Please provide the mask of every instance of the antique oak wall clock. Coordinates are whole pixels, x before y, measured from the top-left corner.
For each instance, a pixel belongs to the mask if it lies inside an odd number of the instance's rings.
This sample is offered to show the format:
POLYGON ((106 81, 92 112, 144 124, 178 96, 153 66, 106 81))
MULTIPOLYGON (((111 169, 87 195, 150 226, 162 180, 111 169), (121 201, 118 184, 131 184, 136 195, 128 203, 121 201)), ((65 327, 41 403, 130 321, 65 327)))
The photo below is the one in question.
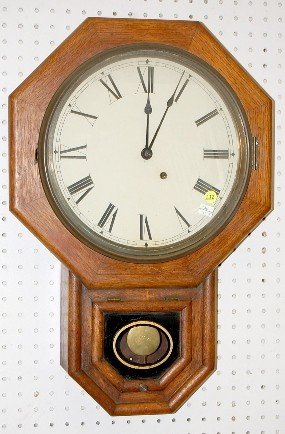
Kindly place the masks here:
POLYGON ((10 97, 10 138, 11 210, 63 262, 62 283, 62 324, 61 363, 70 375, 112 415, 165 413, 176 411, 215 369, 216 355, 216 268, 272 209, 272 100, 200 22, 101 19, 89 18, 44 61, 10 97))

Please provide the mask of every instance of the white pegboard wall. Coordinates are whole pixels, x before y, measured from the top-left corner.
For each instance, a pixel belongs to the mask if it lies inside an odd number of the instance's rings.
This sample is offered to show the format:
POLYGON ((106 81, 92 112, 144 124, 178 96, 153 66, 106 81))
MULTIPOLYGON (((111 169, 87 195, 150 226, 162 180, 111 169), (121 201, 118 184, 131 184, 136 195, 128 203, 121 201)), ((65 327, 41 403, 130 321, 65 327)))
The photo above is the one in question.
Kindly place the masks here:
POLYGON ((122 433, 186 434, 285 434, 284 399, 284 276, 284 203, 283 194, 285 177, 284 100, 285 1, 239 0, 80 0, 21 0, 0 0, 0 206, 1 266, 0 285, 0 433, 15 434, 50 433, 61 434, 122 433), (163 416, 118 417, 113 419, 71 379, 59 365, 59 262, 8 211, 8 127, 7 104, 8 96, 87 16, 197 20, 202 21, 276 101, 275 204, 275 210, 219 269, 218 350, 217 371, 176 414, 163 416))

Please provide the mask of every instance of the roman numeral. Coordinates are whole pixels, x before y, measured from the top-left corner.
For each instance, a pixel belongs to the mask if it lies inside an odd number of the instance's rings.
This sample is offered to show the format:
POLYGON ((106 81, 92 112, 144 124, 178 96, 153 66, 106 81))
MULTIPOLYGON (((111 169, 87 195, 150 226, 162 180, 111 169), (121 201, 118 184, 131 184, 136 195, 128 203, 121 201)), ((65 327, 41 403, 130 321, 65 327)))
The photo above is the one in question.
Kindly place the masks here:
POLYGON ((148 221, 147 217, 144 215, 140 215, 140 240, 142 240, 146 239, 147 236, 149 240, 152 240, 152 238, 148 221))
POLYGON ((219 114, 218 110, 216 109, 212 111, 205 115, 199 119, 195 121, 196 125, 199 126, 206 122, 214 117, 219 114))
POLYGON ((84 146, 80 146, 66 149, 60 151, 60 158, 63 159, 85 159, 86 161, 86 153, 84 154, 85 151, 82 151, 87 149, 87 145, 82 145, 84 146))
POLYGON ((221 191, 215 187, 211 185, 199 178, 196 183, 194 187, 194 189, 203 194, 204 194, 209 191, 214 191, 218 196, 221 191))
POLYGON ((189 82, 189 78, 187 79, 186 79, 184 83, 178 93, 177 96, 176 96, 174 101, 177 102, 178 102, 178 101, 182 94, 189 82))
POLYGON ((98 221, 98 226, 102 228, 108 223, 110 223, 108 231, 111 233, 113 228, 114 223, 117 215, 118 209, 111 203, 110 203, 102 216, 99 222, 98 221))
MULTIPOLYGON (((75 115, 82 116, 93 126, 95 122, 98 118, 97 116, 89 114, 83 112, 77 107, 73 106, 77 109, 76 110, 72 108, 70 112, 71 113, 75 115)), ((71 103, 70 105, 69 103, 69 107, 72 107, 71 103)))
POLYGON ((103 85, 113 97, 117 100, 121 98, 122 98, 122 96, 115 83, 111 75, 109 73, 108 76, 107 76, 110 82, 112 87, 111 87, 102 79, 100 79, 100 81, 103 85))
POLYGON ((175 211, 178 217, 179 222, 182 228, 183 225, 182 222, 187 226, 188 229, 190 226, 189 222, 186 219, 176 207, 174 206, 175 211))
POLYGON ((94 185, 92 179, 90 175, 88 175, 88 176, 72 184, 68 187, 67 187, 69 192, 71 195, 75 195, 85 190, 81 196, 76 200, 76 204, 80 203, 85 196, 94 188, 94 185))
POLYGON ((213 150, 205 149, 204 148, 203 153, 204 158, 219 159, 229 159, 229 151, 228 149, 222 150, 213 150))
POLYGON ((154 91, 154 67, 149 66, 146 68, 145 69, 143 74, 140 67, 137 67, 137 69, 140 79, 142 85, 145 93, 153 93, 154 91), (147 72, 147 84, 146 84, 143 76, 146 70, 147 72))
POLYGON ((94 119, 96 120, 98 117, 93 115, 88 114, 83 112, 74 110, 72 108, 71 113, 78 115, 83 116, 87 118, 94 119))

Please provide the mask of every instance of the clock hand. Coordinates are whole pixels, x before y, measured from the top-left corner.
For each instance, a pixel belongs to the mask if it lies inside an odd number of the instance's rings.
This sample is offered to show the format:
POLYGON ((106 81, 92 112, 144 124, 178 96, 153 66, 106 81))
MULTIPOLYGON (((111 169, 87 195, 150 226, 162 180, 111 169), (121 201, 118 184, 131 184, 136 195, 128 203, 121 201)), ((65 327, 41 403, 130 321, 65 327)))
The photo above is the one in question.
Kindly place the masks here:
POLYGON ((167 102, 167 106, 165 110, 161 120, 159 124, 151 141, 151 143, 142 150, 141 154, 144 159, 150 159, 152 156, 152 151, 151 149, 154 143, 160 129, 163 123, 167 113, 169 109, 173 104, 176 93, 182 79, 185 72, 184 70, 179 80, 173 93, 167 102))
POLYGON ((152 154, 151 148, 150 150, 148 146, 149 144, 149 117, 152 112, 152 108, 150 103, 149 94, 148 97, 146 105, 144 110, 147 116, 146 133, 146 144, 141 153, 141 155, 144 159, 148 159, 151 158, 152 154))
POLYGON ((153 152, 148 150, 149 142, 149 117, 152 112, 152 107, 150 101, 151 80, 151 71, 149 67, 148 72, 148 79, 147 98, 147 102, 144 111, 147 116, 146 131, 146 142, 145 147, 142 151, 141 154, 143 158, 147 159, 151 157, 152 153, 153 152))
POLYGON ((149 94, 148 92, 148 96, 146 105, 144 111, 145 112, 147 116, 146 133, 146 148, 148 148, 149 140, 149 117, 152 112, 152 108, 150 102, 149 94))

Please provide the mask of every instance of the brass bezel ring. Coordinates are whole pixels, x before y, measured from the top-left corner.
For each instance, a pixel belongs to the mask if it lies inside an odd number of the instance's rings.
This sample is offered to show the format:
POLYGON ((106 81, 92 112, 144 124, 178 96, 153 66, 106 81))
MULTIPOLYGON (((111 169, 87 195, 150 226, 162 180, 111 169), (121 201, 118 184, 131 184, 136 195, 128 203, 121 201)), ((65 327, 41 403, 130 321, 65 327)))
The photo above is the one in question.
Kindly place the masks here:
POLYGON ((119 361, 126 366, 130 368, 139 369, 151 369, 159 366, 165 362, 170 356, 172 352, 173 348, 173 340, 170 334, 166 328, 159 324, 155 322, 144 320, 140 320, 128 324, 119 329, 116 333, 113 339, 113 349, 114 353, 119 361), (158 362, 150 365, 140 366, 142 365, 133 364, 129 363, 120 356, 117 350, 116 346, 118 339, 122 333, 126 330, 139 325, 149 325, 156 328, 160 329, 167 336, 169 343, 169 348, 167 354, 158 362))

